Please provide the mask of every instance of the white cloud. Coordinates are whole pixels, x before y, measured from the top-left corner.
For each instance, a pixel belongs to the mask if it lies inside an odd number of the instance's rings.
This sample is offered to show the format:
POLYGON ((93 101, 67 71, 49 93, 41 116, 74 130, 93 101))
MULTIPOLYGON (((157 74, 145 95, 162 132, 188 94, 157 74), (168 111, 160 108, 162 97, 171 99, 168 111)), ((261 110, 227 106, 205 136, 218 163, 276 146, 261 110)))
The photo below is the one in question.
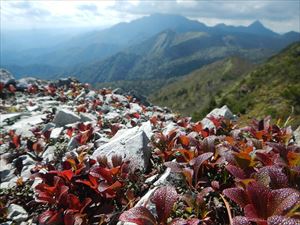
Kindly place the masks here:
POLYGON ((246 25, 258 19, 277 32, 285 32, 291 30, 300 31, 300 17, 299 13, 300 9, 300 1, 298 0, 257 1, 245 0, 241 1, 225 0, 221 1, 215 0, 168 0, 162 1, 152 0, 128 0, 78 1, 57 0, 11 1, 1 1, 1 29, 6 28, 16 29, 23 28, 41 28, 54 27, 95 26, 99 27, 108 26, 121 22, 127 22, 142 16, 154 13, 162 13, 179 14, 190 18, 197 19, 209 25, 214 25, 218 23, 222 23, 234 25, 246 25))

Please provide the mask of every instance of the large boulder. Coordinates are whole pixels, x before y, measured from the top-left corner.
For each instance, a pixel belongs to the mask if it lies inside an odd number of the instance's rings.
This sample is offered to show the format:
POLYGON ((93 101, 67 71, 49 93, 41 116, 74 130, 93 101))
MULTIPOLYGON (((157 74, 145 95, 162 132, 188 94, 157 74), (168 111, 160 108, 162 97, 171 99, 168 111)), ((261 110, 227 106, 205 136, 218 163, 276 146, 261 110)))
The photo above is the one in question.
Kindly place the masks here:
POLYGON ((81 120, 80 116, 71 111, 67 109, 59 109, 56 114, 53 120, 53 123, 56 124, 57 127, 61 127, 66 125, 69 124, 75 123, 81 120))
POLYGON ((148 147, 150 134, 146 124, 144 126, 127 129, 120 130, 109 142, 101 146, 92 154, 95 159, 98 156, 104 155, 108 157, 109 162, 111 162, 111 156, 115 154, 120 155, 126 160, 130 160, 130 166, 132 170, 138 169, 144 172, 148 166, 151 154, 151 149, 148 147))

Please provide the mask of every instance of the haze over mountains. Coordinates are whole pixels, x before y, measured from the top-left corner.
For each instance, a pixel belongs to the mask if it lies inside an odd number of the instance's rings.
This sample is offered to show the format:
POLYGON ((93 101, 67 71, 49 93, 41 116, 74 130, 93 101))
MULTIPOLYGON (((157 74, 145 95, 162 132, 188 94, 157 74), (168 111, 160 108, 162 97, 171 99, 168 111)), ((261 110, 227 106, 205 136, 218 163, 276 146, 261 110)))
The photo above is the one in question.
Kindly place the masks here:
MULTIPOLYGON (((209 63, 231 56, 241 56, 253 62, 260 62, 295 41, 299 40, 300 34, 295 32, 291 32, 281 35, 270 30, 257 21, 248 26, 229 26, 222 24, 213 27, 209 27, 202 23, 190 20, 182 16, 161 14, 155 14, 127 23, 121 23, 107 29, 98 31, 83 31, 71 32, 67 35, 58 35, 53 38, 43 39, 48 44, 25 49, 13 43, 8 39, 4 42, 5 48, 1 48, 1 67, 7 68, 17 77, 29 75, 48 79, 57 77, 63 74, 73 75, 85 82, 106 82, 119 80, 162 79, 184 75, 209 63)), ((24 38, 20 34, 20 39, 24 38)))

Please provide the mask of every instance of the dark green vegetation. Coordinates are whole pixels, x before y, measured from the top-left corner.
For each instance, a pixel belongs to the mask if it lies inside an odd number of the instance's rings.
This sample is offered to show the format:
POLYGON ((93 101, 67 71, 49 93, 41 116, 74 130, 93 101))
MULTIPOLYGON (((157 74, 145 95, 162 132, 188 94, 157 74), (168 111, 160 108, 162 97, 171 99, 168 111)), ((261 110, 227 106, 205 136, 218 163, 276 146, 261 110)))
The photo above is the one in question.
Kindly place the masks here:
POLYGON ((239 81, 233 86, 223 91, 220 98, 217 100, 219 105, 226 104, 230 106, 234 112, 245 114, 249 117, 262 117, 268 114, 275 118, 287 119, 291 115, 294 120, 294 124, 300 124, 300 41, 290 46, 277 55, 271 58, 265 63, 252 72, 248 74, 240 81, 239 81))
POLYGON ((223 90, 234 84, 243 77, 243 74, 250 71, 255 66, 240 58, 233 57, 224 60, 218 61, 202 68, 194 71, 190 74, 177 81, 165 86, 160 90, 150 96, 150 100, 155 104, 168 107, 185 115, 192 115, 194 119, 201 119, 211 110, 217 106, 215 96, 220 96, 223 90))
POLYGON ((266 62, 258 66, 254 66, 238 58, 231 58, 214 63, 195 71, 173 83, 164 87, 149 97, 153 103, 163 106, 167 106, 186 115, 192 115, 195 119, 199 119, 206 115, 210 110, 218 106, 227 105, 231 108, 234 113, 241 114, 243 119, 250 117, 263 117, 267 115, 285 120, 290 116, 294 119, 293 124, 300 124, 300 43, 298 42, 290 46, 277 55, 272 57, 266 62))

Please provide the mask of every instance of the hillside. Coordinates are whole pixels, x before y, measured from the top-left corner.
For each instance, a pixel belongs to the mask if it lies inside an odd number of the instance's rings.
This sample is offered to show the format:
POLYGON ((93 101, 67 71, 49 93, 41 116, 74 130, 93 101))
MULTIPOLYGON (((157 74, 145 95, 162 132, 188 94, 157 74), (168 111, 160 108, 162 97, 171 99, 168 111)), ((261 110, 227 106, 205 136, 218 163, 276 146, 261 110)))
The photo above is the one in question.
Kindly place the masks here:
POLYGON ((220 98, 216 98, 219 105, 226 104, 236 113, 244 114, 248 117, 262 117, 269 114, 273 117, 285 119, 290 115, 294 117, 294 124, 300 124, 300 46, 300 42, 298 42, 285 49, 277 55, 269 59, 269 60, 247 75, 233 86, 228 89, 223 91, 220 98))
POLYGON ((254 65, 240 58, 232 57, 227 59, 218 61, 195 71, 177 81, 165 86, 150 96, 150 101, 161 106, 167 106, 174 110, 183 114, 192 116, 196 119, 200 119, 216 106, 214 96, 219 95, 226 87, 233 85, 236 81, 241 79, 245 73, 253 69, 254 65))
POLYGON ((243 121, 253 117, 260 118, 270 114, 273 118, 280 118, 286 120, 290 114, 294 119, 293 124, 300 124, 300 71, 300 43, 295 43, 259 66, 254 66, 237 58, 231 58, 214 63, 197 70, 173 83, 165 86, 150 96, 150 100, 157 105, 166 106, 185 115, 193 116, 195 120, 203 117, 208 111, 217 106, 228 105, 234 113, 241 115, 243 121))

